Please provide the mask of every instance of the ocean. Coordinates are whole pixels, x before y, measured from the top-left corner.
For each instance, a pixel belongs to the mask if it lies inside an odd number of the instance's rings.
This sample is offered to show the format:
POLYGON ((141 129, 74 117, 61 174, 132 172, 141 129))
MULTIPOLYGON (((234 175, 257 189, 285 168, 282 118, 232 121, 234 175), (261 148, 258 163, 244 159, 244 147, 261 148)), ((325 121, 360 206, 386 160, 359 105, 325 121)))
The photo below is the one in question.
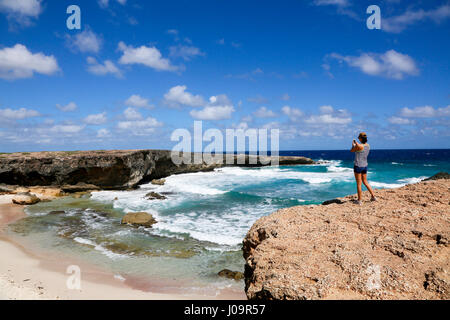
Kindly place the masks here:
MULTIPOLYGON (((224 268, 243 272, 244 264, 241 248, 242 241, 249 229, 256 220, 279 209, 299 205, 317 204, 330 199, 356 193, 353 171, 353 155, 348 151, 282 151, 279 155, 304 156, 317 160, 322 160, 320 164, 255 168, 226 167, 214 171, 174 175, 166 178, 166 183, 162 186, 146 184, 134 191, 102 191, 80 198, 66 197, 50 202, 39 203, 26 209, 28 217, 10 226, 9 233, 43 249, 72 255, 112 271, 120 279, 135 277, 163 280, 166 284, 166 291, 217 294, 224 289, 242 293, 244 286, 243 282, 218 277, 217 273, 224 268), (158 222, 151 228, 134 228, 120 224, 121 217, 127 212, 150 212, 158 222), (147 200, 143 197, 151 190, 165 195, 167 200, 147 200), (55 210, 64 210, 65 214, 48 214, 55 210)), ((395 188, 420 181, 441 171, 450 172, 450 149, 440 150, 372 150, 369 157, 368 179, 373 188, 395 188)))

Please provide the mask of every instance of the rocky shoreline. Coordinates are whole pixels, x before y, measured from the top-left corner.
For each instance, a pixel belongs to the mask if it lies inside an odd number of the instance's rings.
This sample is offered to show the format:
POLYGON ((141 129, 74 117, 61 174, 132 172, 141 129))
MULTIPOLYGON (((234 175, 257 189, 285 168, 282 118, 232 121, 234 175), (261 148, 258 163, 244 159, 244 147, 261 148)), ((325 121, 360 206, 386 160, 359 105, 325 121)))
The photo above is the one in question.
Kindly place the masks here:
POLYGON ((377 202, 368 201, 369 195, 365 194, 366 201, 360 206, 353 203, 353 195, 327 202, 325 205, 299 206, 280 210, 255 222, 243 241, 243 252, 245 260, 245 288, 248 299, 387 299, 450 299, 450 182, 448 173, 440 173, 430 179, 397 189, 376 190, 377 202))
MULTIPOLYGON (((120 150, 118 151, 83 151, 22 153, 0 154, 0 192, 10 192, 19 186, 40 186, 61 188, 63 192, 80 192, 90 190, 101 189, 105 190, 110 189, 121 190, 135 188, 140 184, 149 182, 154 179, 160 179, 175 174, 205 171, 209 171, 225 166, 231 166, 223 161, 217 161, 211 164, 204 162, 200 164, 175 164, 171 158, 171 150, 120 150)), ((234 155, 233 166, 252 167, 270 165, 271 157, 261 157, 245 155, 234 155)), ((314 164, 313 160, 303 157, 287 157, 279 156, 280 165, 314 164)), ((187 154, 192 160, 195 154, 187 154)))

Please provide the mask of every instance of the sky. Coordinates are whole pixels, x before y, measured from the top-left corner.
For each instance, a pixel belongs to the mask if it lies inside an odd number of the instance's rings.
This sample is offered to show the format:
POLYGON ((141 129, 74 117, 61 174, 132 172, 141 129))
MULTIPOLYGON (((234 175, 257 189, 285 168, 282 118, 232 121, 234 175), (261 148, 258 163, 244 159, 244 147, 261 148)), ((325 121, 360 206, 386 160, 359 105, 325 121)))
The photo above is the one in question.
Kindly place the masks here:
POLYGON ((267 1, 233 0, 149 1, 127 0, 0 0, 0 152, 69 150, 140 149, 171 149, 178 143, 170 138, 175 129, 184 128, 192 132, 195 121, 202 121, 203 129, 279 129, 280 150, 325 150, 348 149, 360 131, 366 132, 373 149, 450 148, 450 1, 364 0, 287 0, 267 1), (81 13, 81 29, 68 29, 66 22, 70 15, 66 12, 69 5, 78 5, 81 13), (366 21, 371 15, 365 12, 370 4, 380 7, 381 29, 368 29, 366 21))

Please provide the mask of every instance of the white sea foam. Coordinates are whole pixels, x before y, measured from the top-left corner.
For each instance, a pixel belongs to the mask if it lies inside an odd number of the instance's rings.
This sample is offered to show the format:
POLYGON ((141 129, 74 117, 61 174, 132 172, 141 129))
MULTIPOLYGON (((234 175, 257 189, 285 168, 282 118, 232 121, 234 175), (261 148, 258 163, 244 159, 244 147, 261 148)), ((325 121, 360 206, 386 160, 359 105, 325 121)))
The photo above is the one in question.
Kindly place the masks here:
POLYGON ((388 189, 393 188, 397 188, 405 186, 405 185, 417 183, 421 181, 426 178, 428 178, 426 176, 422 176, 420 177, 416 177, 401 179, 397 180, 397 183, 384 183, 380 182, 370 181, 370 185, 376 188, 384 188, 388 189))
POLYGON ((103 201, 114 201, 114 207, 125 212, 145 211, 151 213, 158 222, 148 232, 158 235, 184 239, 183 234, 201 241, 206 241, 223 245, 236 245, 240 244, 244 236, 255 220, 278 209, 279 205, 269 196, 265 198, 265 201, 256 207, 248 204, 237 203, 232 209, 228 207, 222 211, 219 207, 210 211, 204 209, 198 210, 181 209, 181 213, 165 213, 167 209, 182 207, 184 203, 217 197, 238 188, 286 180, 300 180, 313 186, 335 182, 351 181, 353 177, 350 168, 340 168, 341 161, 330 161, 325 165, 331 169, 326 172, 315 172, 307 171, 306 167, 270 167, 258 168, 224 167, 211 172, 201 172, 175 175, 167 177, 164 186, 155 186, 150 184, 142 185, 139 190, 117 192, 113 191, 104 191, 93 194, 92 199, 103 201), (168 192, 168 200, 160 201, 156 200, 152 201, 146 200, 144 196, 150 189, 159 193, 168 192))
POLYGON ((416 177, 401 179, 398 180, 398 182, 406 184, 412 184, 417 183, 429 177, 425 176, 422 176, 420 177, 416 177))
POLYGON ((122 259, 126 257, 126 256, 119 254, 117 254, 103 247, 88 239, 87 239, 80 237, 75 237, 74 240, 75 241, 81 244, 87 245, 92 247, 106 256, 112 259, 122 259))

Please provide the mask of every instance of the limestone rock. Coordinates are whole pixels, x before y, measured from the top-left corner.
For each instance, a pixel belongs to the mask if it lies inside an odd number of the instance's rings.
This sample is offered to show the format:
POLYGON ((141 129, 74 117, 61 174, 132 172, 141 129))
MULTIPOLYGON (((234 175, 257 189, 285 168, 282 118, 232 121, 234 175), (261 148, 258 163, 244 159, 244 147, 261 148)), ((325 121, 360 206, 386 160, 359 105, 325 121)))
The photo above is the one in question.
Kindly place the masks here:
MULTIPOLYGON (((107 151, 92 151, 56 152, 15 153, 3 155, 0 159, 0 180, 3 184, 26 186, 63 186, 63 192, 72 192, 94 190, 98 188, 103 189, 117 189, 124 190, 136 187, 137 185, 174 174, 204 171, 211 171, 217 168, 229 165, 248 166, 248 167, 270 165, 271 157, 260 157, 256 159, 252 156, 247 155, 239 156, 235 154, 233 164, 227 164, 223 156, 218 155, 218 160, 212 163, 201 162, 197 163, 193 162, 189 163, 175 164, 172 160, 172 152, 168 150, 115 150, 107 151), (243 158, 243 163, 237 164, 237 158, 243 158), (84 187, 82 184, 93 185, 84 187)), ((278 158, 280 164, 311 164, 315 162, 310 159, 302 157, 282 157, 278 158)), ((194 153, 188 153, 186 157, 194 158, 194 153)))
POLYGON ((80 182, 74 185, 63 185, 61 188, 64 192, 73 193, 89 192, 92 191, 99 190, 101 189, 97 186, 92 184, 82 183, 84 182, 80 182))
POLYGON ((450 180, 442 179, 431 181, 426 181, 396 189, 376 190, 377 202, 370 202, 370 195, 364 191, 362 205, 355 205, 351 201, 355 196, 341 198, 345 203, 338 205, 297 206, 280 210, 256 221, 247 234, 243 242, 243 252, 245 260, 245 291, 249 299, 437 299, 450 299, 450 209, 450 180))
POLYGON ((236 280, 240 280, 244 278, 244 274, 241 272, 236 271, 232 271, 228 269, 224 269, 218 273, 219 276, 228 278, 236 280))
POLYGON ((12 202, 16 204, 23 205, 32 205, 37 203, 40 202, 40 199, 35 195, 28 192, 17 193, 12 199, 12 202))
POLYGON ((151 184, 158 185, 164 185, 166 180, 164 179, 153 179, 151 182, 151 184))
POLYGON ((156 223, 156 221, 153 217, 153 216, 145 212, 138 212, 136 213, 127 213, 122 219, 121 223, 124 224, 130 224, 135 226, 139 226, 150 227, 154 224, 156 223))

